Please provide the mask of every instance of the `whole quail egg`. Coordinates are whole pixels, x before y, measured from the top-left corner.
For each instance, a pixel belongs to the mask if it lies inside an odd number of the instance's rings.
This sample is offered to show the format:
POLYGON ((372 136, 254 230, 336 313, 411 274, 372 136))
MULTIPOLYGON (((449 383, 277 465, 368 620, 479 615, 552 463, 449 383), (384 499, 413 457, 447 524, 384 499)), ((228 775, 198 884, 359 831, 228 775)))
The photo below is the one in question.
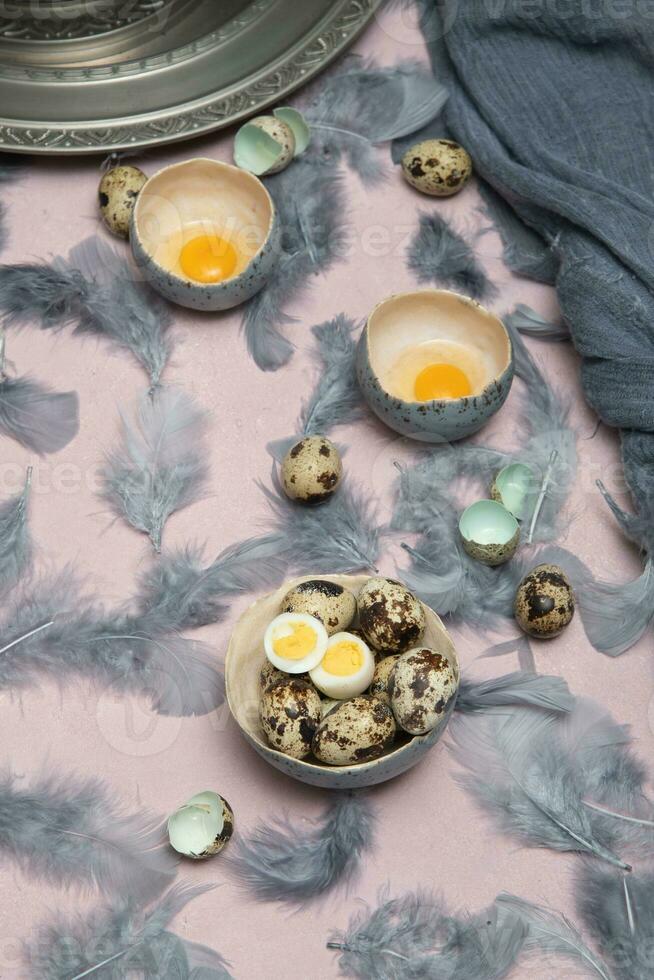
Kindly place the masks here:
POLYGON ((314 755, 325 764, 337 766, 369 761, 379 757, 392 745, 396 732, 396 724, 390 708, 381 699, 368 695, 362 695, 351 700, 345 701, 338 707, 334 708, 324 717, 317 730, 313 739, 312 748, 314 755))
POLYGON ((281 475, 283 487, 289 498, 310 504, 319 503, 330 497, 339 485, 342 475, 342 463, 337 449, 329 440, 321 436, 316 435, 305 437, 292 447, 283 459, 281 467, 281 475))
POLYGON ((278 669, 266 658, 260 672, 259 685, 261 694, 275 682, 288 679, 288 674, 278 669))
POLYGON ((472 161, 467 151, 456 142, 445 139, 429 139, 414 145, 407 151, 402 160, 402 171, 407 182, 421 192, 432 196, 445 197, 452 196, 461 190, 468 181, 472 173, 472 161))
POLYGON ((290 678, 273 684, 264 691, 260 704, 260 719, 262 727, 271 745, 280 752, 301 760, 310 753, 313 739, 322 717, 322 705, 320 697, 314 687, 305 681, 295 678, 290 678))
POLYGON ((421 603, 406 587, 396 581, 373 576, 361 588, 358 597, 359 625, 368 643, 378 651, 389 654, 399 653, 419 643, 425 628, 425 615, 421 603))
POLYGON ((208 858, 220 852, 232 836, 234 825, 234 816, 230 805, 217 792, 205 791, 194 796, 169 818, 167 826, 170 844, 179 853, 196 860, 208 858))
POLYGON ((324 625, 329 635, 346 630, 353 621, 356 611, 356 599, 353 593, 344 587, 333 582, 317 579, 311 579, 297 585, 284 596, 281 607, 282 612, 296 612, 309 614, 320 620, 324 625))
POLYGON ((369 693, 379 698, 390 705, 391 701, 390 688, 390 683, 393 671, 400 655, 392 655, 383 658, 377 662, 371 684, 369 689, 369 693))
POLYGON ((404 731, 414 735, 422 735, 436 728, 447 716, 457 690, 457 678, 455 669, 446 657, 428 647, 417 647, 403 653, 397 660, 393 670, 390 686, 392 710, 398 724, 404 731))
POLYGON ((575 600, 572 587, 563 570, 558 565, 542 564, 537 566, 523 578, 517 590, 514 605, 514 613, 516 620, 523 631, 533 637, 546 639, 555 637, 563 631, 573 618, 575 607, 575 600))
POLYGON ((99 204, 104 223, 114 234, 125 239, 129 238, 129 230, 132 211, 137 198, 148 178, 139 168, 132 166, 118 166, 105 173, 99 185, 99 204))
POLYGON ((370 686, 375 671, 375 661, 373 653, 362 639, 348 632, 339 632, 329 638, 326 652, 320 663, 310 671, 311 681, 319 691, 328 697, 342 700, 352 698, 361 694, 370 686))

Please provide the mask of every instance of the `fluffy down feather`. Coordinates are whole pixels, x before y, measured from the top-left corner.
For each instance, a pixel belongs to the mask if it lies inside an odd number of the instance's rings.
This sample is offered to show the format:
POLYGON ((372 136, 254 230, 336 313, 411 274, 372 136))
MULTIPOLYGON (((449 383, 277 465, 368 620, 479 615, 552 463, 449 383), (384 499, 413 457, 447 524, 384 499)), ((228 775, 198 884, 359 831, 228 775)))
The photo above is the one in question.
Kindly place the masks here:
POLYGON ((0 595, 14 587, 31 565, 32 553, 32 545, 28 522, 28 501, 32 470, 30 466, 27 471, 25 486, 21 492, 0 504, 0 595))
POLYGON ((280 535, 273 534, 242 541, 226 549, 208 566, 204 565, 200 550, 190 546, 161 556, 142 577, 139 597, 140 617, 143 626, 156 632, 167 632, 199 627, 221 621, 227 613, 229 599, 240 593, 273 588, 283 580, 286 564, 284 557, 285 544, 280 535))
POLYGON ((464 713, 480 712, 500 707, 517 706, 540 708, 553 713, 563 713, 571 711, 576 702, 563 678, 520 671, 482 682, 472 682, 466 678, 462 679, 456 700, 456 711, 464 713))
POLYGON ((363 402, 357 379, 355 365, 356 343, 352 334, 357 325, 343 314, 339 314, 331 320, 313 327, 312 332, 316 341, 314 352, 318 367, 317 382, 313 392, 303 405, 298 420, 296 436, 269 444, 268 449, 277 461, 281 461, 288 450, 302 437, 315 434, 328 435, 336 425, 345 424, 356 420, 365 414, 363 402))
POLYGON ((224 680, 217 667, 214 649, 172 633, 148 632, 139 617, 119 611, 111 613, 85 598, 70 569, 65 569, 60 575, 32 582, 13 593, 0 631, 3 642, 0 652, 0 687, 20 689, 35 684, 43 677, 62 685, 80 677, 100 687, 147 697, 155 711, 170 716, 205 715, 222 703, 224 698, 224 680))
POLYGON ((183 391, 170 388, 159 388, 142 398, 133 423, 122 415, 122 436, 120 445, 109 454, 103 473, 103 495, 117 515, 141 532, 148 534, 156 551, 160 550, 164 526, 171 515, 195 502, 201 495, 208 473, 203 442, 206 416, 183 391))
POLYGON ((0 434, 13 439, 23 446, 41 455, 60 451, 76 436, 79 428, 79 412, 77 392, 56 393, 29 377, 15 378, 4 377, 0 381, 0 434))
POLYGON ((388 980, 416 980, 421 977, 441 980, 501 980, 509 975, 515 966, 524 946, 526 931, 523 920, 497 905, 475 916, 456 916, 447 911, 441 898, 426 890, 418 890, 393 899, 382 893, 379 904, 374 910, 365 909, 355 914, 344 933, 334 935, 327 947, 340 951, 339 962, 340 972, 345 976, 368 980, 373 977, 388 980))
POLYGON ((87 890, 97 887, 103 892, 118 895, 130 894, 139 901, 151 899, 169 886, 176 872, 176 860, 164 843, 160 822, 144 812, 130 814, 117 807, 107 787, 97 780, 46 777, 25 786, 11 775, 3 774, 0 778, 0 858, 14 860, 21 868, 56 884, 80 887, 87 890))
POLYGON ((564 324, 547 321, 526 304, 518 303, 512 313, 506 315, 505 321, 512 330, 517 330, 519 333, 539 339, 544 339, 552 341, 570 340, 569 332, 564 324))
POLYGON ((167 930, 168 923, 194 898, 212 889, 213 885, 196 886, 178 885, 172 888, 155 907, 145 909, 133 900, 127 899, 70 920, 58 915, 50 924, 42 926, 24 946, 24 958, 33 980, 80 980, 89 976, 99 980, 123 980, 133 974, 144 980, 158 980, 165 977, 171 980, 195 980, 199 975, 204 980, 230 980, 225 961, 216 951, 188 943, 167 930), (196 967, 202 972, 193 974, 196 967))
POLYGON ((355 491, 344 482, 330 499, 316 507, 308 507, 292 502, 285 494, 279 483, 277 472, 273 469, 273 490, 259 484, 269 503, 274 517, 274 532, 285 544, 284 556, 291 572, 300 574, 320 568, 325 573, 374 569, 379 552, 379 532, 371 502, 359 491, 355 491))
POLYGON ((654 970, 654 875, 651 868, 625 876, 601 866, 585 863, 577 877, 576 890, 576 903, 586 927, 611 965, 611 976, 616 980, 651 980, 654 970))
POLYGON ((483 269, 477 260, 471 247, 458 232, 454 230, 443 216, 434 212, 420 214, 419 226, 407 251, 407 265, 419 282, 446 286, 478 299, 491 297, 496 291, 487 278, 483 269))
POLYGON ((328 805, 324 815, 307 830, 298 828, 287 818, 280 818, 272 823, 268 820, 256 828, 250 835, 241 837, 237 842, 236 851, 226 859, 234 875, 259 899, 297 904, 326 893, 338 885, 347 883, 357 869, 361 855, 372 847, 374 817, 367 799, 360 794, 350 793, 333 798, 328 805))

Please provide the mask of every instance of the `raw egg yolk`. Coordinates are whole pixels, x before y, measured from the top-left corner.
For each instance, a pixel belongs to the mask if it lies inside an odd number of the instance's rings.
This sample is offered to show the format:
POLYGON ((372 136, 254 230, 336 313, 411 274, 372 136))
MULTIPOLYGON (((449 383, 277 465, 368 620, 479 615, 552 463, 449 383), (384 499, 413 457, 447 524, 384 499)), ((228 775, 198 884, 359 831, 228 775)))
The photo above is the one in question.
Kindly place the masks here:
POLYGON ((414 389, 416 399, 422 402, 434 399, 451 398, 460 398, 472 394, 472 387, 466 374, 459 368, 454 365, 445 363, 433 363, 424 368, 416 377, 414 389))
POLYGON ((185 244, 180 253, 180 265, 185 275, 192 280, 204 283, 218 283, 231 277, 235 270, 237 262, 237 252, 230 242, 215 235, 203 235, 192 239, 185 244))
POLYGON ((363 655, 357 644, 346 640, 330 645, 321 663, 322 668, 328 673, 337 676, 348 676, 356 674, 361 668, 363 664, 363 655))
POLYGON ((273 642, 273 650, 282 659, 295 661, 303 658, 313 651, 317 641, 316 632, 308 625, 302 622, 292 624, 292 632, 287 635, 275 638, 273 642))

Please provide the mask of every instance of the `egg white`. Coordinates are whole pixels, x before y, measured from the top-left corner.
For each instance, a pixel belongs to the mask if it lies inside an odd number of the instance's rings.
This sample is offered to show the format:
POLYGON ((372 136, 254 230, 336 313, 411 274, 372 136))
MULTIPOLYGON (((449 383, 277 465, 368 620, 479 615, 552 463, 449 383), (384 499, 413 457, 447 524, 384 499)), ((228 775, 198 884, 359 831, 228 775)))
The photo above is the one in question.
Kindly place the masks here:
POLYGON ((349 641, 356 645, 361 652, 363 660, 361 667, 355 673, 344 676, 332 674, 325 669, 321 661, 310 673, 311 680, 317 689, 331 699, 346 700, 357 696, 365 691, 371 684, 375 668, 375 657, 365 642, 355 635, 347 632, 340 632, 329 637, 326 652, 331 647, 343 641, 349 641))
POLYGON ((318 665, 326 652, 329 638, 326 630, 322 622, 309 614, 297 613, 283 613, 274 618, 267 628, 264 637, 264 648, 267 659, 278 669, 290 674, 298 674, 310 671, 318 665), (293 625, 298 623, 304 624, 312 629, 316 637, 314 646, 310 652, 300 659, 296 660, 284 658, 274 651, 273 645, 275 640, 293 634, 293 625))

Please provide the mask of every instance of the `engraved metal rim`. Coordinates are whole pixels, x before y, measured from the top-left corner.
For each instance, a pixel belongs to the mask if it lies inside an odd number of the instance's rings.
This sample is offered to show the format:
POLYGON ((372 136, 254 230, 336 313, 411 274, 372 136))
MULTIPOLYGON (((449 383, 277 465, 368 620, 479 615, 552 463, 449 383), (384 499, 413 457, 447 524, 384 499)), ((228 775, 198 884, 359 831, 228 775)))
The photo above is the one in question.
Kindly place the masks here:
POLYGON ((165 144, 209 133, 237 122, 277 101, 314 76, 349 45, 367 24, 385 0, 347 0, 335 8, 321 30, 307 37, 301 47, 286 61, 258 74, 233 93, 171 108, 165 112, 127 120, 109 120, 101 126, 91 122, 63 126, 41 125, 37 121, 16 123, 0 120, 0 150, 18 153, 70 154, 97 153, 165 144))

